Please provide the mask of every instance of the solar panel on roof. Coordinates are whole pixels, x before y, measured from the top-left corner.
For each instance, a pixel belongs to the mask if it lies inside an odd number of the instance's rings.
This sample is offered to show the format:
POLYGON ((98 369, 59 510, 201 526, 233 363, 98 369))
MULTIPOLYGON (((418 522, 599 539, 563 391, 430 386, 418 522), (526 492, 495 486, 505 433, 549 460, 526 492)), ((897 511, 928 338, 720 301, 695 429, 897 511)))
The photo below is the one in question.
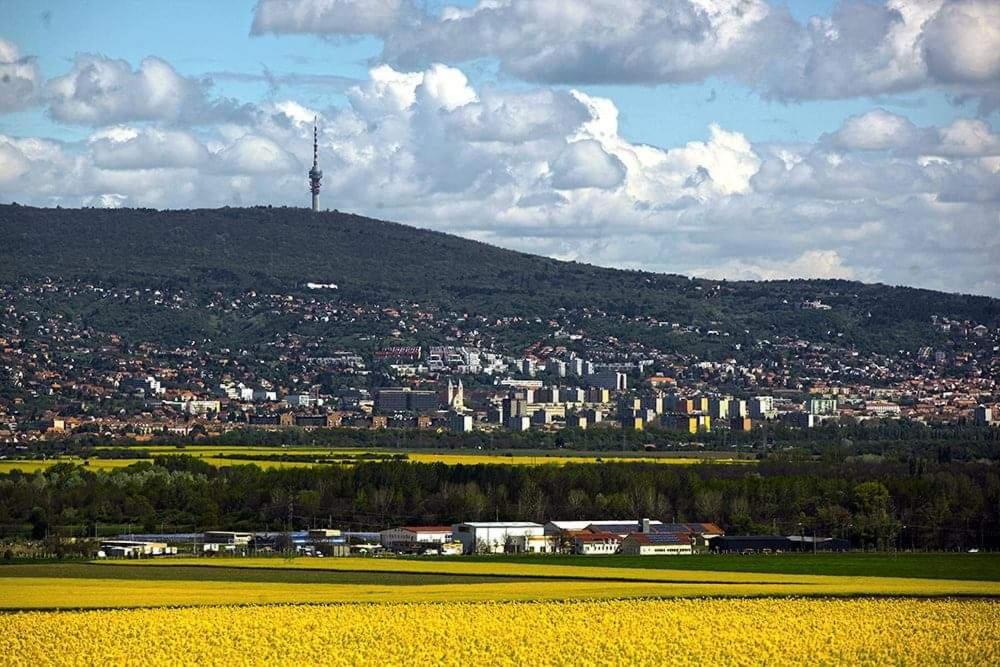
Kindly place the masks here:
POLYGON ((686 535, 674 533, 648 533, 649 542, 653 544, 683 544, 688 543, 688 539, 686 535))
POLYGON ((587 528, 598 530, 602 532, 615 533, 615 534, 637 532, 639 528, 638 523, 626 523, 622 524, 608 524, 592 525, 587 528))

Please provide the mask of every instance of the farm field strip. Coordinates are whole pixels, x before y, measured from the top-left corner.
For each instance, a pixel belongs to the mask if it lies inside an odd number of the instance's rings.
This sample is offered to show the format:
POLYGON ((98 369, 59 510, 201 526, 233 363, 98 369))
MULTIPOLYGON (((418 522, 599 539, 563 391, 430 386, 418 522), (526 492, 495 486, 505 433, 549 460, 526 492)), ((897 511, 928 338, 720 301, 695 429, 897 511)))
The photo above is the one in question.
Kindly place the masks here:
POLYGON ((292 455, 311 455, 331 457, 381 456, 387 458, 397 455, 406 455, 411 462, 462 464, 488 464, 501 463, 526 465, 607 462, 623 462, 689 465, 707 462, 724 464, 735 463, 753 463, 754 461, 714 455, 702 457, 693 455, 644 455, 626 456, 615 454, 605 456, 600 453, 575 453, 552 454, 544 452, 488 453, 392 449, 347 449, 315 447, 258 447, 194 445, 182 449, 170 446, 135 447, 156 455, 185 454, 198 457, 219 455, 270 456, 285 454, 292 455))
MULTIPOLYGON (((625 461, 636 460, 653 460, 658 461, 670 459, 692 460, 698 462, 705 460, 735 460, 731 453, 713 450, 702 452, 683 451, 633 452, 582 450, 540 450, 526 449, 504 450, 477 450, 392 447, 365 447, 306 445, 243 445, 221 444, 154 445, 130 444, 125 446, 97 445, 94 450, 142 450, 154 454, 185 453, 248 453, 253 454, 300 453, 315 454, 391 456, 401 454, 452 455, 482 456, 501 458, 522 457, 580 459, 611 458, 625 461)), ((750 462, 754 459, 740 459, 750 462)))
MULTIPOLYGON (((38 563, 3 565, 0 569, 0 582, 17 578, 135 580, 148 581, 218 581, 311 584, 392 585, 405 586, 458 583, 510 583, 511 577, 495 575, 469 575, 327 570, 316 569, 201 567, 193 565, 177 565, 153 568, 125 565, 109 568, 93 563, 38 563)), ((528 581, 544 581, 540 579, 528 579, 528 581)))
MULTIPOLYGON (((754 584, 690 584, 642 582, 610 582, 603 580, 513 580, 501 583, 461 583, 410 585, 386 584, 343 584, 242 581, 179 581, 94 578, 67 579, 42 577, 0 578, 0 609, 68 609, 91 608, 203 606, 239 604, 398 602, 469 602, 631 598, 642 597, 764 596, 782 593, 780 585, 754 584)), ((803 587, 794 592, 799 595, 827 594, 827 589, 803 587)))
MULTIPOLYGON (((577 581, 601 580, 615 584, 637 582, 652 584, 670 583, 679 586, 693 586, 707 594, 722 594, 725 590, 718 584, 731 584, 737 586, 770 586, 770 594, 893 595, 961 595, 1000 596, 1000 582, 990 581, 908 578, 900 577, 846 577, 831 575, 817 575, 652 569, 447 561, 419 561, 415 560, 346 558, 281 560, 275 559, 247 558, 208 561, 204 559, 179 559, 170 563, 211 567, 254 568, 284 568, 397 573, 450 574, 473 576, 498 576, 559 579, 567 584, 577 581)), ((169 564, 160 565, 155 561, 146 561, 143 567, 173 567, 169 564)), ((101 563, 107 567, 117 567, 115 562, 101 563)), ((752 595, 769 593, 755 590, 752 595)))
MULTIPOLYGON (((76 457, 65 457, 40 460, 31 459, 25 460, 6 460, 0 461, 0 473, 6 473, 17 470, 27 473, 31 473, 45 470, 59 464, 70 463, 78 465, 83 464, 83 459, 76 457)), ((123 468, 141 461, 146 461, 150 459, 99 459, 95 458, 89 460, 88 468, 99 470, 109 470, 123 468)))
MULTIPOLYGON (((216 467, 244 465, 256 465, 262 468, 298 468, 331 465, 348 466, 358 462, 386 460, 402 452, 394 451, 345 451, 322 449, 282 449, 213 447, 202 449, 181 449, 167 447, 162 449, 150 448, 145 450, 152 456, 191 456, 216 467), (281 455, 300 456, 314 456, 318 459, 344 457, 344 462, 331 463, 324 461, 285 461, 268 458, 281 455), (369 454, 386 458, 350 459, 361 454, 369 454)), ((525 466, 614 463, 649 463, 661 465, 694 465, 706 463, 716 465, 752 465, 754 461, 729 458, 657 457, 583 456, 557 456, 520 454, 510 456, 498 454, 459 454, 410 451, 406 452, 408 462, 421 463, 443 463, 447 465, 521 465, 525 466)), ((96 470, 109 470, 121 468, 143 461, 152 462, 152 458, 102 458, 98 456, 87 459, 77 456, 63 456, 44 460, 32 459, 0 461, 0 474, 17 469, 27 473, 41 471, 61 463, 86 464, 88 468, 96 470)))
MULTIPOLYGON (((85 460, 76 456, 56 459, 38 460, 0 461, 0 473, 7 473, 15 470, 19 470, 25 473, 32 473, 42 471, 62 463, 71 463, 77 465, 83 465, 85 460)), ((282 461, 252 460, 239 460, 210 457, 198 457, 203 461, 216 467, 243 465, 255 465, 263 469, 278 468, 299 468, 330 464, 319 464, 312 462, 282 461)), ((124 468, 133 464, 143 462, 152 463, 152 459, 133 458, 111 459, 89 458, 86 465, 87 469, 104 471, 124 468)))
POLYGON ((836 582, 788 583, 610 581, 601 579, 549 580, 545 581, 520 579, 497 583, 461 583, 409 585, 389 584, 346 584, 203 580, 187 581, 88 578, 67 579, 51 577, 0 577, 0 609, 57 609, 299 603, 423 602, 459 601, 472 602, 636 598, 715 597, 846 597, 869 596, 914 597, 1000 597, 1000 588, 978 582, 955 582, 944 580, 891 580, 849 579, 836 582))
POLYGON ((584 558, 572 555, 465 556, 481 562, 578 566, 594 566, 624 568, 800 574, 813 575, 898 577, 1000 581, 1000 553, 963 553, 957 552, 907 553, 805 553, 767 554, 765 555, 701 554, 680 558, 656 558, 622 555, 597 555, 584 558))
POLYGON ((61 612, 31 612, 0 615, 0 653, 10 665, 43 665, 61 663, 187 663, 328 664, 471 664, 550 665, 575 663, 656 665, 673 664, 785 664, 997 664, 1000 660, 1000 602, 950 600, 678 599, 466 604, 451 601, 434 604, 365 604, 334 606, 287 606, 61 612), (131 652, 141 644, 141 657, 131 652))

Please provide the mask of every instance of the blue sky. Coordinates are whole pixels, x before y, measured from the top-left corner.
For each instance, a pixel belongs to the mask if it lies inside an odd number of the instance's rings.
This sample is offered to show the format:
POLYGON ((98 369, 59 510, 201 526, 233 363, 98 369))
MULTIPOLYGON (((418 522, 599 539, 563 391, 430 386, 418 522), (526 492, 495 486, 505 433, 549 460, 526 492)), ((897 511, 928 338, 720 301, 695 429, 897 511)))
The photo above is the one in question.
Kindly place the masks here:
MULTIPOLYGON (((94 53, 135 63, 152 54, 161 57, 173 64, 179 72, 192 77, 210 76, 218 93, 250 102, 268 94, 268 84, 235 81, 218 76, 219 72, 261 74, 265 69, 275 73, 334 75, 363 80, 371 63, 378 60, 382 41, 372 36, 326 38, 312 35, 250 36, 255 2, 180 0, 161 2, 129 0, 34 2, 0 0, 0 11, 10 19, 3 32, 17 39, 24 53, 35 54, 44 75, 51 77, 63 72, 77 53, 94 53)), ((811 141, 834 128, 846 117, 872 108, 869 98, 788 102, 766 101, 749 88, 713 77, 701 83, 636 86, 603 85, 575 87, 615 100, 622 114, 623 132, 632 141, 662 145, 707 138, 706 117, 745 134, 753 141, 811 141)), ((878 97, 879 107, 905 114, 918 125, 943 124, 969 110, 951 105, 942 91, 921 91, 878 97)), ((0 129, 47 133, 57 138, 76 139, 86 134, 83 130, 49 122, 40 110, 11 119, 0 118, 0 129)), ((344 104, 342 91, 291 85, 285 93, 319 106, 344 104)), ((521 88, 526 84, 496 74, 496 68, 486 61, 467 71, 473 81, 521 88)), ((787 5, 795 17, 804 22, 813 16, 828 14, 834 3, 828 0, 804 0, 787 5)), ((461 0, 450 4, 472 6, 473 1, 461 0)))
POLYGON ((808 0, 523 0, 442 2, 438 0, 58 1, 0 0, 0 200, 35 204, 179 207, 302 202, 303 167, 310 158, 311 118, 321 117, 325 202, 350 210, 450 232, 522 250, 606 265, 729 278, 842 277, 1000 295, 1000 138, 994 129, 1000 119, 1000 4, 992 0, 808 0))

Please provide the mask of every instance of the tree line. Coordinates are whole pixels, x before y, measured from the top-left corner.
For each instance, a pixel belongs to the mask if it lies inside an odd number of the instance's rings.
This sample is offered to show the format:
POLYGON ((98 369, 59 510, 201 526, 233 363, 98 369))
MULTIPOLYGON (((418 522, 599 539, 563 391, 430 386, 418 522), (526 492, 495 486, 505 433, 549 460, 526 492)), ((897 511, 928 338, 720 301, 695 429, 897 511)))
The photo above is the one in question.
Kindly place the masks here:
POLYGON ((781 460, 764 461, 755 466, 620 463, 525 466, 423 464, 403 462, 360 463, 352 467, 327 466, 266 470, 251 464, 217 468, 192 457, 166 456, 107 472, 64 463, 30 475, 16 471, 0 476, 0 529, 8 535, 93 535, 110 526, 140 532, 218 529, 247 530, 280 530, 327 526, 371 531, 404 524, 444 524, 474 520, 629 519, 647 517, 670 521, 718 522, 730 534, 799 534, 842 537, 857 548, 894 549, 1000 549, 1000 473, 990 464, 924 462, 834 463, 781 460))

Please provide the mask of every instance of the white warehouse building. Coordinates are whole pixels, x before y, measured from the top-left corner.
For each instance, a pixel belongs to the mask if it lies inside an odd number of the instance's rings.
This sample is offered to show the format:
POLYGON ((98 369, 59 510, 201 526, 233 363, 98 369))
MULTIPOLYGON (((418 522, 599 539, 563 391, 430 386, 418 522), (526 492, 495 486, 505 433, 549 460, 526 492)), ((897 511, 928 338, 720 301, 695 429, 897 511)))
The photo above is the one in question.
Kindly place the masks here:
POLYGON ((544 525, 531 522, 513 521, 511 522, 466 522, 453 525, 452 530, 453 538, 461 542, 464 554, 483 553, 503 553, 511 551, 526 551, 540 541, 545 542, 544 525))

